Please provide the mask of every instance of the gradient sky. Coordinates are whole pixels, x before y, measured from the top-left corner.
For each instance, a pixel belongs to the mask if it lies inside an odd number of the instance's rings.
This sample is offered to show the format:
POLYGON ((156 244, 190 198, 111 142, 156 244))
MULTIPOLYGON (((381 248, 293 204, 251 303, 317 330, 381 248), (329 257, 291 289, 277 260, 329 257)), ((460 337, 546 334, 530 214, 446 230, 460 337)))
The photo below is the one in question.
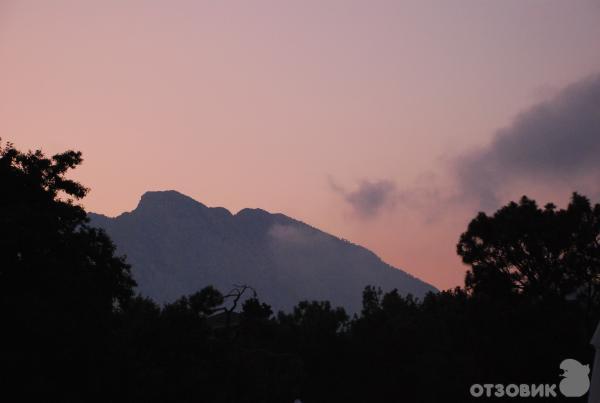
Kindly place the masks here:
MULTIPOLYGON (((531 108, 540 103, 565 104, 562 89, 600 72, 600 2, 591 0, 415 1, 266 1, 0 0, 0 136, 22 149, 43 148, 48 154, 68 149, 82 150, 86 162, 73 175, 93 190, 83 202, 88 210, 113 215, 133 209, 146 190, 176 189, 208 205, 223 206, 235 212, 244 207, 258 207, 288 215, 372 249, 385 260, 443 289, 461 284, 465 270, 455 252, 455 243, 471 217, 483 206, 469 187, 473 178, 456 167, 477 171, 490 158, 497 164, 485 166, 489 178, 498 167, 513 163, 494 148, 494 139, 503 132, 527 138, 518 119, 532 115, 531 108)), ((527 192, 543 201, 552 200, 564 205, 572 188, 533 181, 513 185, 512 176, 492 177, 504 185, 495 202, 504 203, 527 192)), ((582 103, 570 108, 549 108, 558 119, 582 103)))

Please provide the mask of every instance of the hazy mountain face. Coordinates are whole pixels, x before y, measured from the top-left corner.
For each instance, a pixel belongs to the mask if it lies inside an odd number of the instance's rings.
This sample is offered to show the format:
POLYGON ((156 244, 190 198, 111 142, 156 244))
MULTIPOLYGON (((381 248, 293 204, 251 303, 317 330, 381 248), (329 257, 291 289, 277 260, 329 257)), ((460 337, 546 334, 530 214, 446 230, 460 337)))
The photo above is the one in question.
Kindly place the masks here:
POLYGON ((271 214, 261 209, 245 209, 234 215, 224 208, 211 208, 175 191, 145 192, 136 209, 115 218, 90 213, 91 224, 105 229, 116 244, 119 252, 126 255, 141 293, 160 302, 166 302, 196 291, 208 285, 214 285, 225 293, 235 284, 247 284, 255 288, 260 299, 272 305, 274 309, 288 310, 301 300, 328 300, 353 312, 360 311, 362 290, 367 285, 381 286, 385 290, 396 288, 403 294, 408 293, 420 297, 429 291, 436 291, 433 287, 385 263, 369 250, 328 234, 281 214, 271 214))

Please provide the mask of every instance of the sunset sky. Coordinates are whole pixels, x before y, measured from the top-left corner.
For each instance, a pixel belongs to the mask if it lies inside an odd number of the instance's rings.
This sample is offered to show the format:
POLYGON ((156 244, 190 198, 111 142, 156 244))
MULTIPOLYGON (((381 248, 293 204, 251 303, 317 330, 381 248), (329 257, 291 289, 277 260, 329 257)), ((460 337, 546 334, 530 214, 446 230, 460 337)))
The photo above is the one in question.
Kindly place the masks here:
POLYGON ((316 1, 0 0, 0 137, 22 149, 41 148, 49 154, 67 149, 82 150, 85 162, 73 175, 92 190, 83 203, 88 210, 111 215, 132 210, 145 190, 175 189, 209 206, 223 206, 235 212, 245 207, 257 207, 288 215, 375 251, 382 259, 443 289, 462 284, 465 269, 454 251, 458 237, 478 210, 490 211, 525 194, 563 206, 575 189, 600 200, 600 0, 406 1, 316 1))

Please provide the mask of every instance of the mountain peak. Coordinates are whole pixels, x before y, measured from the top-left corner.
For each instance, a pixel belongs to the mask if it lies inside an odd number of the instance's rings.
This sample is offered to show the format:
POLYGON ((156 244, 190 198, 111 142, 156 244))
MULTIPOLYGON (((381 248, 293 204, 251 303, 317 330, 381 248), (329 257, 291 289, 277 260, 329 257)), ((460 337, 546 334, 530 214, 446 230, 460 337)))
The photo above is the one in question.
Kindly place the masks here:
POLYGON ((163 191, 147 191, 142 195, 138 204, 137 209, 151 207, 166 207, 168 208, 190 206, 188 207, 197 207, 206 208, 205 205, 175 190, 167 190, 163 191))
POLYGON ((236 215, 241 217, 246 216, 267 216, 272 214, 267 211, 259 208, 243 208, 243 209, 239 211, 236 215))

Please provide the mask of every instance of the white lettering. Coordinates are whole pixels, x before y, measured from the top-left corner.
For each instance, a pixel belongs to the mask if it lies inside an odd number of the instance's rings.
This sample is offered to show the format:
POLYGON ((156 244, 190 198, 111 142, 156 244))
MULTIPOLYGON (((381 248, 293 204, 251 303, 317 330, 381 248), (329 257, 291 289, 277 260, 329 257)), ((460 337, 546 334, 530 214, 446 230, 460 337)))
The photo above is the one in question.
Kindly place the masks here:
POLYGON ((557 395, 554 389, 556 388, 556 384, 549 385, 547 384, 543 386, 545 386, 545 396, 548 397, 553 396, 551 397, 556 397, 557 395))
POLYGON ((513 384, 509 384, 506 388, 506 393, 508 397, 516 397, 519 393, 519 388, 517 385, 513 384))
POLYGON ((470 392, 473 397, 480 397, 483 395, 483 391, 484 391, 482 386, 478 384, 472 384, 470 388, 470 392))

